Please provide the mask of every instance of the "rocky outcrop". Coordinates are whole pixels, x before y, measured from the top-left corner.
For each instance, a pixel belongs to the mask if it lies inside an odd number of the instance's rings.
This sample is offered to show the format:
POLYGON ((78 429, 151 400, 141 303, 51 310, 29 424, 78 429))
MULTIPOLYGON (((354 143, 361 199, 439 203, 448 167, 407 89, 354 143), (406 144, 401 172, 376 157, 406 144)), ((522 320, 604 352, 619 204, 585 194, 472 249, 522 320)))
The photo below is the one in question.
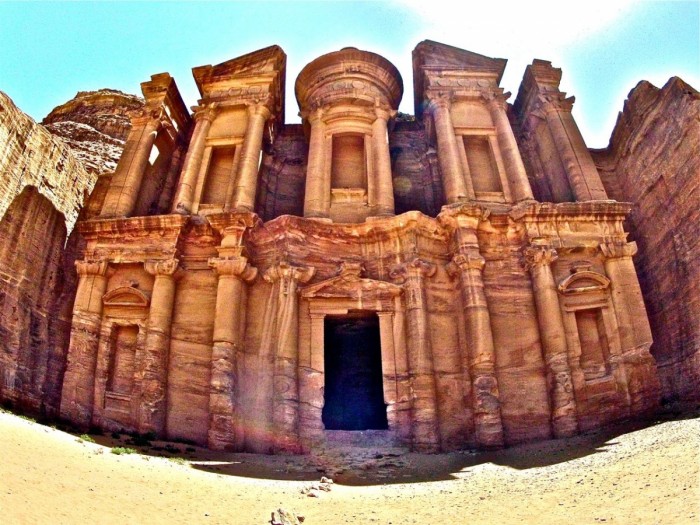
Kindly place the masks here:
POLYGON ((657 362, 664 395, 667 399, 700 397, 700 263, 700 233, 697 226, 700 221, 700 93, 678 78, 674 76, 660 89, 645 81, 639 83, 630 93, 619 116, 608 149, 591 151, 608 193, 615 200, 632 202, 634 206, 628 220, 628 226, 639 250, 635 260, 654 338, 652 352, 657 362))
POLYGON ((96 175, 87 172, 65 144, 19 110, 5 94, 0 93, 0 401, 34 412, 54 415, 58 406, 70 326, 70 316, 74 293, 69 275, 73 271, 64 251, 67 232, 73 227, 85 198, 95 185, 96 175))
POLYGON ((50 132, 62 138, 69 146, 75 155, 90 173, 101 174, 114 171, 121 154, 131 126, 128 114, 132 111, 144 108, 144 99, 111 89, 103 89, 96 91, 79 92, 74 98, 52 110, 42 122, 50 132))

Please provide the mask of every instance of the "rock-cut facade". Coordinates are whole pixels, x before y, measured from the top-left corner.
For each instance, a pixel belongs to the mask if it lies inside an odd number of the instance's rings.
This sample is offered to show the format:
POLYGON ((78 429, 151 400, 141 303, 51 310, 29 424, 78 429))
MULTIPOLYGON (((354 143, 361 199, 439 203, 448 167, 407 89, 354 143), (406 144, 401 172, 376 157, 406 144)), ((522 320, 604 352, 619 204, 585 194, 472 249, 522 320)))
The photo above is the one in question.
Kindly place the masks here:
POLYGON ((294 83, 302 124, 284 124, 286 54, 275 45, 217 65, 192 69, 201 98, 189 113, 170 74, 158 74, 142 84, 145 107, 131 117, 132 127, 114 175, 91 198, 91 215, 77 222, 86 247, 76 265, 79 279, 60 403, 60 416, 82 426, 137 431, 234 451, 298 453, 329 445, 338 432, 368 431, 389 442, 426 452, 495 447, 531 440, 568 436, 657 408, 660 386, 650 348, 652 338, 633 260, 636 249, 622 226, 632 207, 610 198, 571 113, 573 98, 558 90, 562 71, 539 59, 528 66, 514 104, 498 85, 507 62, 426 40, 413 51, 414 117, 396 113, 404 91, 401 74, 390 62, 375 53, 347 48, 318 57, 303 69, 294 83))

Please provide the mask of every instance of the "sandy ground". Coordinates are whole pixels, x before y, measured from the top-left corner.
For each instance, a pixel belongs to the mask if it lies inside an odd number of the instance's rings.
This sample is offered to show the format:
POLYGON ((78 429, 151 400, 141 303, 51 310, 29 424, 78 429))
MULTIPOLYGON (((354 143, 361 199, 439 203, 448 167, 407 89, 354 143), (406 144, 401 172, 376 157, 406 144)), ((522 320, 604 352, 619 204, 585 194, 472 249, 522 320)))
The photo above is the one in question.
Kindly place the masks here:
MULTIPOLYGON (((114 455, 108 448, 121 443, 109 436, 95 437, 99 443, 82 442, 78 437, 5 413, 0 413, 0 523, 93 524, 266 524, 272 511, 281 507, 305 516, 304 525, 356 523, 361 524, 495 524, 518 523, 557 524, 700 524, 700 415, 697 411, 663 418, 644 428, 622 427, 571 439, 525 445, 491 453, 460 453, 431 456, 414 454, 378 457, 375 450, 358 455, 308 458, 214 453, 177 444, 185 461, 140 454, 114 455), (313 491, 318 497, 302 494, 329 471, 337 477, 329 492, 313 491)), ((171 454, 152 449, 141 449, 151 454, 171 454)))

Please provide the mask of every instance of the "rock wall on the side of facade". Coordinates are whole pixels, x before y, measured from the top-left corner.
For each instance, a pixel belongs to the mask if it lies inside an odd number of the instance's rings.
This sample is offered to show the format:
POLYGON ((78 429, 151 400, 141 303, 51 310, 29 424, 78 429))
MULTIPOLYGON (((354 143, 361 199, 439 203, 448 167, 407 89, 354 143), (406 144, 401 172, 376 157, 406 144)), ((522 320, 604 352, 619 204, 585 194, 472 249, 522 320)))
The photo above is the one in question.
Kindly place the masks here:
POLYGON ((66 263, 64 250, 67 233, 73 227, 85 198, 93 188, 97 176, 88 172, 65 144, 18 109, 4 93, 0 94, 0 401, 14 405, 21 409, 49 416, 55 415, 58 407, 70 326, 70 317, 75 290, 68 275, 74 270, 66 263))
POLYGON ((643 80, 630 92, 618 119, 607 149, 591 151, 608 193, 613 199, 634 203, 627 224, 639 249, 635 261, 651 325, 654 342, 651 350, 657 362, 664 398, 697 399, 700 394, 700 266, 697 262, 700 257, 700 135, 700 93, 678 78, 674 76, 660 89, 643 80))

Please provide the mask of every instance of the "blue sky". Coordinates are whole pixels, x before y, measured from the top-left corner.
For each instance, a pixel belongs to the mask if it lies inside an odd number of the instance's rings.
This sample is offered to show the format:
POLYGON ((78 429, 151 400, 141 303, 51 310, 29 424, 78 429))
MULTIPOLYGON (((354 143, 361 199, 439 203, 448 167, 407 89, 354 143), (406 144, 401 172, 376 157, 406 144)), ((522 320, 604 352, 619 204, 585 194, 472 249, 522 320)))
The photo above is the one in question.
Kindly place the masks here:
POLYGON ((155 73, 168 71, 175 77, 187 105, 195 105, 198 95, 191 73, 191 67, 214 64, 275 43, 287 52, 287 122, 298 121, 292 87, 301 67, 320 55, 349 45, 383 54, 400 69, 406 89, 400 110, 413 114, 411 51, 419 41, 428 38, 490 56, 509 59, 502 85, 515 96, 526 65, 534 58, 548 59, 564 70, 562 89, 577 97, 574 114, 590 147, 605 147, 626 94, 643 78, 660 87, 674 74, 700 89, 700 0, 676 1, 590 0, 584 3, 548 0, 520 2, 448 2, 444 0, 402 0, 382 2, 321 1, 317 2, 11 2, 0 0, 0 88, 36 120, 40 120, 55 106, 73 97, 77 91, 109 87, 140 94, 139 84, 155 73))

